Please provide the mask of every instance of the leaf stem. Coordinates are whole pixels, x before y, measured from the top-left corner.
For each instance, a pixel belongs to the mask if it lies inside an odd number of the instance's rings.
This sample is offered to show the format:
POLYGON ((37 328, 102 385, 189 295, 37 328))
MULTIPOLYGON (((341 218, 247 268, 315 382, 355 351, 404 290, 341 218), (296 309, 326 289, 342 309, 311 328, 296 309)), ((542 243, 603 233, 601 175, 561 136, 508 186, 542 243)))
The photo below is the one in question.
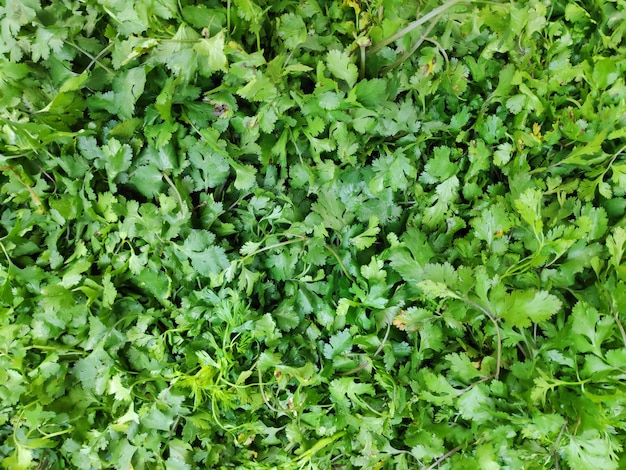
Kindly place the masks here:
POLYGON ((231 0, 227 0, 227 29, 229 36, 231 33, 231 0))
POLYGON ((552 455, 554 455, 555 461, 555 468, 559 469, 559 460, 558 447, 560 443, 560 441, 564 432, 567 427, 567 421, 565 421, 562 426, 552 449, 552 455))
POLYGON ((32 188, 25 182, 23 180, 13 167, 6 165, 7 166, 0 167, 0 171, 9 171, 14 174, 17 179, 29 192, 33 200, 39 208, 39 213, 45 214, 46 212, 45 208, 43 204, 38 196, 32 188))
POLYGON ((413 46, 410 50, 406 52, 398 59, 392 64, 386 67, 381 70, 382 75, 398 66, 413 54, 427 38, 427 36, 432 30, 437 23, 441 16, 441 15, 435 18, 428 27, 417 42, 413 46))
POLYGON ((73 47, 86 56, 91 59, 91 63, 84 70, 89 70, 93 64, 97 64, 103 69, 110 74, 114 74, 114 71, 103 64, 99 60, 99 58, 113 43, 110 44, 106 47, 95 57, 91 54, 83 49, 72 41, 67 41, 66 43, 73 47))
POLYGON ((626 332, 622 323, 619 318, 618 312, 614 309, 613 310, 612 308, 613 312, 614 319, 619 328, 624 345, 626 348, 626 332))
POLYGON ((388 339, 392 322, 390 320, 387 325, 387 329, 384 337, 381 343, 375 352, 370 359, 363 362, 355 368, 347 372, 338 375, 345 376, 352 375, 362 370, 372 363, 372 360, 381 352, 385 345, 388 339))
POLYGON ((260 248, 249 254, 241 258, 242 261, 255 256, 261 253, 275 248, 292 244, 307 241, 310 239, 307 237, 301 236, 296 239, 288 240, 270 245, 260 248))
POLYGON ((333 254, 333 255, 336 259, 340 267, 346 276, 351 282, 355 282, 355 279, 350 275, 341 259, 337 253, 327 244, 325 244, 325 248, 333 254))
POLYGON ((260 364, 257 363, 258 381, 260 391, 264 402, 269 409, 276 413, 280 413, 280 414, 284 413, 284 412, 277 409, 270 403, 265 393, 263 384, 262 375, 260 367, 260 364))
POLYGON ((502 343, 501 332, 498 323, 498 319, 488 310, 476 302, 467 297, 460 297, 460 299, 468 304, 484 313, 492 322, 496 330, 497 338, 497 347, 496 366, 496 370, 493 377, 498 380, 501 367, 501 359, 502 343))
POLYGON ((438 459, 425 469, 426 470, 431 470, 435 468, 444 461, 453 455, 461 450, 462 450, 463 446, 462 444, 452 449, 438 459))
POLYGON ((437 8, 436 8, 418 19, 412 22, 406 27, 376 45, 370 49, 369 54, 372 54, 377 52, 384 47, 411 32, 423 24, 443 13, 450 8, 462 2, 462 0, 451 0, 437 8))
POLYGON ((174 192, 181 208, 181 210, 183 218, 187 217, 188 208, 184 202, 181 195, 171 178, 165 172, 161 172, 166 181, 170 186, 174 192))

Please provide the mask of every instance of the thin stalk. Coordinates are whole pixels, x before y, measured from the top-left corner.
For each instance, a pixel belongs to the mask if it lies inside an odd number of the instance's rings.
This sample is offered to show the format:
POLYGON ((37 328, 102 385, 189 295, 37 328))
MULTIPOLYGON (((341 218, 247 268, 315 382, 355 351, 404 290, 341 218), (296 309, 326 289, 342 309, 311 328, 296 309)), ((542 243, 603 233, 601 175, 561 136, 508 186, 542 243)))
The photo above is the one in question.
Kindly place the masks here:
POLYGON ((567 427, 567 420, 562 426, 555 442, 551 452, 555 459, 555 467, 557 470, 560 468, 559 465, 559 458, 558 449, 562 436, 564 432, 567 427))
POLYGON ((9 171, 14 174, 18 181, 27 189, 36 205, 39 207, 38 212, 44 214, 46 213, 45 207, 40 199, 33 189, 25 182, 23 180, 17 172, 12 167, 7 165, 7 166, 0 167, 0 171, 9 171))
MULTIPOLYGON (((3 243, 0 241, 0 247, 4 254, 8 262, 9 266, 9 268, 14 265, 11 258, 6 250, 6 249, 3 243)), ((6 237, 2 237, 0 240, 1 240, 5 238, 6 237)))
POLYGON ((102 53, 106 51, 113 43, 106 47, 95 57, 91 54, 76 44, 70 41, 65 42, 73 47, 83 54, 91 59, 92 61, 84 70, 88 70, 94 63, 98 65, 103 69, 109 73, 114 75, 114 71, 100 62, 98 59, 102 53))
POLYGON ((448 452, 442 456, 434 462, 428 467, 424 470, 431 470, 435 468, 444 461, 453 455, 463 449, 463 445, 459 445, 448 452))
POLYGON ((340 267, 346 276, 351 282, 355 282, 355 280, 348 272, 344 264, 338 254, 327 244, 325 244, 326 249, 331 252, 336 259, 340 267))
POLYGON ((420 38, 413 46, 410 51, 406 52, 398 59, 392 64, 382 69, 381 72, 383 74, 393 69, 399 65, 412 55, 420 46, 427 38, 426 37, 432 30, 439 20, 441 15, 434 19, 420 38))
POLYGON ((370 49, 369 54, 372 54, 377 52, 384 47, 392 43, 398 39, 411 32, 423 24, 443 13, 450 8, 458 4, 463 2, 463 0, 450 0, 442 5, 409 24, 409 25, 388 38, 379 43, 370 49))
POLYGON ((174 192, 181 208, 181 210, 183 217, 187 216, 188 209, 182 198, 182 197, 180 193, 171 179, 165 172, 161 172, 163 176, 174 192))
POLYGON ((617 324, 621 334, 623 342, 626 348, 626 332, 622 323, 619 318, 618 313, 617 311, 613 309, 613 313, 614 319, 616 323, 617 324))
POLYGON ((355 368, 345 373, 339 374, 343 376, 352 375, 362 370, 369 365, 372 364, 372 360, 381 352, 387 342, 388 338, 390 332, 391 322, 388 322, 386 332, 384 337, 381 343, 375 352, 372 356, 370 360, 365 361, 355 368))
POLYGON ((231 0, 228 0, 227 3, 227 29, 229 36, 231 33, 231 0))
MULTIPOLYGON (((113 47, 114 43, 112 42, 111 42, 96 55, 88 65, 85 70, 89 70, 94 64, 98 64, 106 70, 109 70, 99 62, 99 60, 107 51, 113 47)), ((81 52, 85 53, 84 51, 81 52)))
POLYGON ((467 303, 473 307, 481 311, 491 320, 495 327, 497 336, 497 349, 496 366, 496 370, 493 376, 496 379, 498 379, 501 366, 501 357, 502 343, 501 332, 498 324, 498 320, 486 309, 477 303, 466 297, 461 297, 461 300, 467 303))
POLYGON ((279 242, 259 249, 243 257, 242 261, 255 256, 263 252, 279 247, 296 243, 303 242, 310 239, 307 237, 298 237, 297 239, 282 241, 284 242, 279 242))
POLYGON ((264 402, 269 409, 276 413, 284 413, 284 412, 277 409, 270 403, 265 393, 263 384, 262 375, 260 367, 257 363, 257 367, 259 384, 260 391, 264 402))

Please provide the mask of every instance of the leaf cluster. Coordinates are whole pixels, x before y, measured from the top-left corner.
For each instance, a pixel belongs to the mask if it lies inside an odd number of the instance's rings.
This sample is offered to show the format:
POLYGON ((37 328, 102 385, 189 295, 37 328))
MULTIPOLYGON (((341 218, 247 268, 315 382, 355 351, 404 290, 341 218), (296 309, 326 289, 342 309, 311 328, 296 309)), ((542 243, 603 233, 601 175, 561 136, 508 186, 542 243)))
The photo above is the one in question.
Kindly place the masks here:
POLYGON ((24 0, 0 6, 0 400, 0 454, 3 468, 163 468, 390 468, 620 468, 624 465, 626 314, 626 85, 625 2, 469 2, 319 1, 64 0, 24 0))

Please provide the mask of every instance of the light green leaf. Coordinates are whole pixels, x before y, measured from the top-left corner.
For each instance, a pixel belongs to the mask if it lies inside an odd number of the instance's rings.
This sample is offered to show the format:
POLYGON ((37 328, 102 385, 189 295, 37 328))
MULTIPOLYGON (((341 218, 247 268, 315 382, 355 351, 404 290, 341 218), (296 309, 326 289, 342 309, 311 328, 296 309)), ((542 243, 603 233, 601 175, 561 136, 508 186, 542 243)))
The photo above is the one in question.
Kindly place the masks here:
POLYGON ((375 243, 377 235, 380 231, 378 218, 376 216, 372 216, 369 221, 367 229, 362 233, 350 239, 350 243, 354 245, 358 250, 363 250, 370 247, 375 243))
POLYGON ((345 52, 334 49, 329 51, 326 57, 326 61, 328 69, 335 77, 345 81, 351 89, 355 85, 358 78, 358 70, 356 65, 352 63, 350 56, 345 52))
POLYGON ((510 324, 517 327, 528 327, 533 323, 537 323, 545 321, 558 312, 561 307, 562 303, 557 297, 545 291, 525 290, 527 291, 514 291, 506 295, 504 303, 500 305, 500 317, 510 324))
POLYGON ((626 243, 626 230, 622 227, 616 227, 613 232, 613 233, 608 236, 606 240, 606 245, 608 250, 611 257, 610 262, 616 268, 620 268, 624 254, 624 246, 626 243))
POLYGON ((285 46, 289 49, 293 49, 306 41, 307 37, 307 28, 301 16, 289 13, 281 16, 278 20, 278 36, 285 42, 285 46))
POLYGON ((542 192, 536 189, 528 189, 522 193, 519 198, 515 200, 515 206, 523 219, 533 230, 536 236, 540 236, 543 231, 542 208, 542 192))
POLYGON ((576 435, 569 435, 568 440, 562 447, 565 457, 571 468, 590 469, 602 469, 611 470, 619 468, 617 452, 619 448, 618 444, 614 441, 608 433, 601 434, 599 430, 595 429, 587 429, 576 435))
POLYGON ((250 188, 256 184, 256 177, 257 169, 250 165, 236 165, 235 168, 236 174, 236 178, 234 184, 237 189, 242 190, 246 190, 250 188))
POLYGON ((337 333, 330 337, 329 342, 324 347, 324 355, 327 359, 331 359, 341 354, 344 354, 350 352, 352 345, 352 336, 349 331, 346 329, 342 331, 337 333))
POLYGON ((206 77, 210 77, 215 71, 225 71, 227 67, 227 59, 224 50, 224 46, 225 36, 222 30, 218 34, 208 39, 204 38, 200 40, 193 46, 198 55, 198 67, 200 74, 206 77))
POLYGON ((432 298, 448 298, 459 299, 460 296, 448 288, 446 284, 442 282, 435 282, 431 280, 426 280, 418 282, 417 286, 428 296, 432 298))

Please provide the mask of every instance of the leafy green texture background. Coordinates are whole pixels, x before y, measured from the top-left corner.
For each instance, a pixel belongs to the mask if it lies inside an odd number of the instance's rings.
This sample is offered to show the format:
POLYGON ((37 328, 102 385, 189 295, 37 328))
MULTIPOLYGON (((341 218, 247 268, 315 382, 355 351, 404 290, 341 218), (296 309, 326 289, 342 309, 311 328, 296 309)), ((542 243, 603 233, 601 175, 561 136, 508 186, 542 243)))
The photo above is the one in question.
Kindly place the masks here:
POLYGON ((616 469, 626 467, 626 331, 626 198, 626 4, 623 0, 486 2, 315 1, 216 0, 4 0, 0 9, 0 460, 6 469, 104 469, 281 468, 616 469))

